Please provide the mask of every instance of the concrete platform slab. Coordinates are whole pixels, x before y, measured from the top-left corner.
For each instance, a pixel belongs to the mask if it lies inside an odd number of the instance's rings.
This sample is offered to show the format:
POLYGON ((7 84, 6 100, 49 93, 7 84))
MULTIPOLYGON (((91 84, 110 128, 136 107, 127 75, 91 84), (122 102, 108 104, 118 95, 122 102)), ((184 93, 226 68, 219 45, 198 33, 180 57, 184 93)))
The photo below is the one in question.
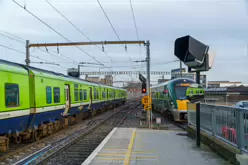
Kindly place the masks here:
POLYGON ((114 128, 111 132, 103 141, 91 155, 84 161, 82 165, 115 165, 119 164, 132 165, 183 165, 230 165, 229 163, 218 156, 214 153, 208 148, 204 146, 200 148, 196 147, 194 140, 185 135, 186 132, 179 131, 163 130, 151 130, 131 128, 114 128))

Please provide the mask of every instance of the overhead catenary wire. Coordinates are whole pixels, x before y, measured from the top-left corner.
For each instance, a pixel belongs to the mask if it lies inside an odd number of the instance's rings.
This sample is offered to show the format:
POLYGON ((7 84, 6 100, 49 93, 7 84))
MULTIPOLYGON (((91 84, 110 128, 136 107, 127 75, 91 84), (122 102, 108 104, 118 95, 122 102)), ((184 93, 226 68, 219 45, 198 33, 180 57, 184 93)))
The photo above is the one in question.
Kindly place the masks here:
MULTIPOLYGON (((25 44, 26 43, 24 39, 19 37, 19 36, 14 35, 8 32, 0 30, 0 32, 2 32, 6 33, 4 34, 1 33, 0 34, 1 35, 4 37, 8 38, 8 39, 16 41, 22 44, 25 44), (7 34, 11 36, 12 37, 10 37, 6 35, 4 35, 7 34)), ((53 54, 50 53, 40 48, 38 49, 43 50, 41 51, 45 52, 51 55, 51 56, 55 56, 59 58, 60 60, 61 58, 61 57, 57 55, 53 54)), ((72 60, 74 64, 77 63, 77 62, 72 59, 68 57, 67 57, 61 53, 59 53, 60 55, 68 59, 72 60)), ((38 56, 34 56, 32 57, 39 58, 38 56)), ((41 62, 40 62, 42 64, 46 64, 41 62)), ((43 61, 45 60, 43 59, 42 59, 43 61)), ((67 63, 68 63, 68 62, 66 59, 67 63)), ((20 52, 23 53, 25 52, 20 52)))
MULTIPOLYGON (((62 34, 56 30, 44 21, 31 12, 32 11, 26 10, 28 9, 24 7, 14 0, 12 0, 13 2, 26 11, 34 17, 45 25, 57 34, 66 40, 71 43, 71 41, 66 37, 62 34)), ((74 46, 76 47, 81 51, 83 52, 90 57, 100 64, 102 64, 101 62, 91 55, 78 46, 74 46)))
MULTIPOLYGON (((138 40, 139 40, 139 35, 136 21, 134 13, 133 5, 132 4, 132 0, 130 0, 130 4, 132 15, 135 28, 136 35, 138 40)), ((139 45, 139 52, 141 60, 142 60, 141 49, 141 45, 139 45)))
POLYGON ((112 29, 119 40, 120 42, 121 40, 118 34, 110 20, 104 9, 101 4, 99 0, 97 0, 98 3, 101 9, 108 21, 112 29))
MULTIPOLYGON (((104 9, 99 0, 97 0, 98 3, 101 9, 109 23, 112 29, 119 40, 120 41, 121 41, 120 37, 117 32, 109 18, 107 14, 104 9)), ((128 55, 131 62, 132 62, 132 59, 128 53, 128 55)), ((126 49, 126 46, 123 47, 126 49)))
POLYGON ((13 40, 22 44, 25 44, 25 42, 15 38, 12 36, 10 36, 6 34, 4 34, 0 32, 0 35, 11 40, 13 40))
MULTIPOLYGON (((51 3, 47 0, 45 1, 58 13, 66 20, 80 33, 84 36, 87 40, 92 42, 92 40, 81 30, 73 23, 71 22, 73 21, 71 21, 60 11, 51 3)), ((104 51, 103 51, 101 47, 97 45, 94 46, 97 46, 112 62, 112 58, 104 51)))
POLYGON ((9 37, 9 39, 12 38, 13 40, 17 41, 17 42, 20 42, 20 43, 25 43, 25 40, 22 38, 15 35, 11 33, 2 30, 0 30, 0 32, 4 33, 5 35, 2 35, 1 33, 0 34, 3 36, 5 36, 5 37, 9 37), (13 39, 13 38, 16 38, 16 39, 13 39), (10 35, 11 37, 9 37, 10 35), (9 35, 9 36, 6 35, 9 35))
POLYGON ((130 0, 130 5, 132 13, 134 24, 136 30, 136 34, 138 41, 139 39, 139 35, 137 26, 135 17, 133 8, 132 4, 132 0, 130 0))
MULTIPOLYGON (((175 60, 173 61, 164 62, 158 63, 151 63, 157 66, 159 65, 163 65, 176 62, 180 60, 175 60)), ((126 68, 127 66, 127 68, 131 66, 125 65, 122 66, 113 66, 113 68, 126 68)), ((144 65, 136 65, 136 67, 141 67, 141 68, 147 64, 142 64, 144 65)))
POLYGON ((3 47, 10 50, 17 52, 21 54, 25 54, 23 55, 27 54, 23 52, 14 48, 13 48, 0 44, 0 47, 3 47))
MULTIPOLYGON (((10 47, 0 44, 0 47, 4 47, 5 48, 19 53, 22 54, 26 55, 26 53, 11 47, 10 47)), ((50 62, 37 56, 31 55, 29 56, 42 60, 46 62, 50 62)))
POLYGON ((78 63, 74 60, 64 55, 60 52, 58 54, 62 55, 60 56, 54 53, 56 52, 51 50, 47 51, 45 50, 39 47, 38 46, 39 50, 40 50, 45 53, 49 54, 50 56, 54 56, 67 62, 68 64, 68 62, 73 64, 74 65, 78 65, 78 63), (62 58, 63 57, 65 58, 62 58))

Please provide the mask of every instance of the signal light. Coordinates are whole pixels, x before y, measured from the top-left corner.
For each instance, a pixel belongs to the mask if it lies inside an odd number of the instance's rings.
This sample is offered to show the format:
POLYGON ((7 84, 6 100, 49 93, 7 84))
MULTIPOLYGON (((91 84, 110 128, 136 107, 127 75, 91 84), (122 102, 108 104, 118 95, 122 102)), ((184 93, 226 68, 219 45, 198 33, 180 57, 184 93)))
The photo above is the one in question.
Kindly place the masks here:
POLYGON ((146 83, 144 81, 142 84, 142 91, 141 89, 142 93, 146 93, 146 83))

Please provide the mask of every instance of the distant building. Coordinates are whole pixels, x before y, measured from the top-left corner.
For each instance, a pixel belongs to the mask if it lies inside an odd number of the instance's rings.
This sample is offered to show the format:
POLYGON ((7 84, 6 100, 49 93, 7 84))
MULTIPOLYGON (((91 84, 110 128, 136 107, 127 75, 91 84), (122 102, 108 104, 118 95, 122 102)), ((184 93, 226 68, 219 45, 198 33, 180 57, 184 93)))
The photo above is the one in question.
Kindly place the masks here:
POLYGON ((99 77, 88 77, 88 75, 86 75, 85 78, 87 81, 95 82, 99 82, 99 77))
POLYGON ((215 88, 209 88, 205 89, 205 101, 208 102, 228 102, 233 104, 241 100, 248 100, 248 87, 219 87, 215 88))
POLYGON ((100 82, 107 85, 112 86, 113 86, 113 76, 111 75, 106 75, 105 78, 101 79, 100 82))
MULTIPOLYGON (((195 80, 196 82, 196 74, 194 73, 186 73, 186 69, 184 68, 182 68, 182 77, 183 77, 195 80)), ((180 71, 180 67, 179 69, 175 69, 171 70, 171 79, 173 79, 181 77, 180 71)), ((206 88, 208 86, 207 84, 207 80, 206 75, 200 75, 200 84, 204 87, 202 88, 206 88)))
POLYGON ((169 81, 171 79, 158 79, 158 84, 169 81))
POLYGON ((237 82, 223 81, 208 81, 208 88, 213 88, 228 87, 235 86, 239 86, 243 85, 242 82, 237 82))

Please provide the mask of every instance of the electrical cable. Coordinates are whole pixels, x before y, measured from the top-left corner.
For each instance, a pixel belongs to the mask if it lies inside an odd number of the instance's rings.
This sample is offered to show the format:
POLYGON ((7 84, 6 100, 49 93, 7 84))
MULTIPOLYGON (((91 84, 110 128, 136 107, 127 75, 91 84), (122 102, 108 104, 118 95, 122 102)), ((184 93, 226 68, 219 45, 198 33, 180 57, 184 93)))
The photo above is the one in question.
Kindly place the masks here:
MULTIPOLYGON (((47 0, 45 1, 58 13, 66 20, 80 33, 84 36, 87 40, 92 42, 92 40, 81 30, 73 23, 63 14, 61 13, 63 12, 61 12, 53 5, 47 0)), ((101 47, 97 45, 94 46, 97 46, 112 62, 112 58, 104 51, 103 51, 101 47)))
MULTIPOLYGON (((24 7, 14 0, 12 0, 13 2, 26 11, 41 22, 56 33, 57 34, 66 40, 71 43, 71 41, 63 35, 48 24, 44 21, 28 10, 24 7)), ((90 57, 96 61, 100 64, 103 64, 98 60, 94 58, 96 57, 94 57, 88 53, 78 46, 74 46, 76 47, 90 57)))

